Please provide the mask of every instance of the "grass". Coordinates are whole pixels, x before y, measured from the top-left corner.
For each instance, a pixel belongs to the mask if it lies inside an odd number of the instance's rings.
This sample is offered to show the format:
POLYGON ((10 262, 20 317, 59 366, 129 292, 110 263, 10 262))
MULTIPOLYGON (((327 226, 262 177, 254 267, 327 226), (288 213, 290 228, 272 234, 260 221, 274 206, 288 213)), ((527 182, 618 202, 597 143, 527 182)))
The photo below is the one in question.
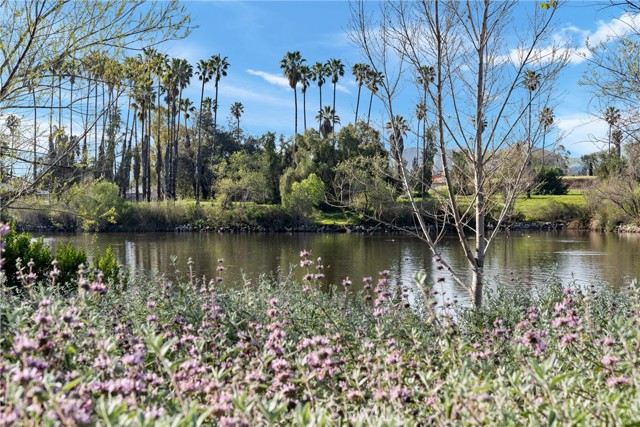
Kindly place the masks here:
POLYGON ((568 194, 564 195, 532 195, 530 199, 523 195, 516 200, 514 208, 518 215, 527 221, 543 221, 564 220, 571 219, 566 217, 571 216, 571 212, 575 213, 583 210, 587 208, 587 201, 583 190, 570 190, 568 194), (564 217, 562 218, 553 218, 554 213, 564 217))

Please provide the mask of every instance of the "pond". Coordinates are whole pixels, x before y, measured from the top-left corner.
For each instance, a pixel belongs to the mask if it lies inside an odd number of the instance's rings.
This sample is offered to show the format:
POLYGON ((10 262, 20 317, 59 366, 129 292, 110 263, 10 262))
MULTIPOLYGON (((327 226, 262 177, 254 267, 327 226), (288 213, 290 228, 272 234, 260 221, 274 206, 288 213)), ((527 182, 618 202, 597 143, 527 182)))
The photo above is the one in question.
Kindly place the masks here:
MULTIPOLYGON (((340 283, 348 276, 353 282, 353 289, 359 289, 363 277, 370 276, 376 277, 379 271, 388 269, 395 284, 410 285, 416 271, 425 271, 432 282, 444 277, 436 285, 445 293, 443 298, 455 298, 468 302, 467 293, 435 267, 429 248, 418 239, 400 234, 279 233, 228 234, 206 233, 104 233, 100 234, 47 234, 44 239, 53 247, 64 241, 69 241, 86 250, 89 255, 105 251, 109 244, 119 261, 140 273, 159 272, 170 278, 188 272, 188 257, 194 261, 194 271, 198 276, 215 277, 219 259, 224 259, 224 283, 231 286, 245 279, 254 280, 261 274, 277 272, 289 273, 291 266, 299 263, 299 254, 302 249, 311 250, 313 258, 322 257, 327 283, 340 283)), ((523 287, 535 286, 555 275, 567 283, 574 280, 581 284, 603 281, 613 288, 618 288, 630 279, 640 277, 640 235, 569 231, 522 231, 501 234, 495 241, 486 260, 485 275, 490 283, 498 282, 523 287)), ((452 267, 465 271, 466 261, 454 236, 444 238, 440 246, 442 254, 452 267)), ((301 278, 307 269, 298 268, 294 274, 301 278)))

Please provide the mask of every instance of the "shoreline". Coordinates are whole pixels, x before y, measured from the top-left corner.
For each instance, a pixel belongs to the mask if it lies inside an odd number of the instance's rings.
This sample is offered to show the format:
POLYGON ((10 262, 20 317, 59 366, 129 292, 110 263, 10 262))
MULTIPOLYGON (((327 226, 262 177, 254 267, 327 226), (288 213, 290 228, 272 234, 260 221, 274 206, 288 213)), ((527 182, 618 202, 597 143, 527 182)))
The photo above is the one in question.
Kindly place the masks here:
MULTIPOLYGON (((102 231, 92 232, 93 233, 166 233, 170 232, 181 233, 244 233, 248 234, 255 233, 341 233, 374 234, 399 233, 413 234, 419 231, 417 226, 402 226, 394 227, 380 224, 376 225, 335 225, 313 224, 302 224, 289 226, 206 226, 182 225, 165 229, 149 230, 143 230, 115 225, 102 231)), ((533 230, 538 231, 549 231, 567 229, 567 225, 562 222, 519 221, 501 225, 501 231, 533 230)), ((70 230, 47 226, 32 226, 21 224, 16 224, 16 229, 21 232, 36 233, 79 233, 84 231, 80 228, 70 230)), ((627 233, 640 232, 640 227, 633 226, 627 228, 613 231, 627 233)), ((486 229, 491 230, 495 228, 490 224, 486 229)))

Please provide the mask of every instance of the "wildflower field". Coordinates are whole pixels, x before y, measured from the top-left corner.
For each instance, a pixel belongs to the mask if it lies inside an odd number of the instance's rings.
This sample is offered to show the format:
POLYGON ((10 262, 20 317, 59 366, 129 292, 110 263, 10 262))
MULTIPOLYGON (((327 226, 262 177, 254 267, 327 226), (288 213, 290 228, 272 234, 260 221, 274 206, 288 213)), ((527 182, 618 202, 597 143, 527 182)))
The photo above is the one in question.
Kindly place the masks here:
POLYGON ((598 288, 564 288, 556 281, 533 293, 498 292, 488 295, 482 309, 436 307, 431 286, 420 277, 404 289, 393 289, 384 270, 375 278, 364 278, 365 292, 355 294, 348 279, 326 291, 319 262, 303 250, 300 263, 309 273, 301 284, 284 275, 273 275, 232 287, 222 287, 224 264, 210 267, 218 272, 212 281, 188 275, 172 282, 162 277, 118 277, 106 281, 97 270, 80 273, 76 290, 64 291, 55 285, 55 273, 41 280, 23 269, 20 287, 3 286, 0 307, 0 426, 92 425, 111 426, 435 426, 640 425, 640 396, 638 392, 640 357, 640 289, 635 281, 617 295, 598 288))

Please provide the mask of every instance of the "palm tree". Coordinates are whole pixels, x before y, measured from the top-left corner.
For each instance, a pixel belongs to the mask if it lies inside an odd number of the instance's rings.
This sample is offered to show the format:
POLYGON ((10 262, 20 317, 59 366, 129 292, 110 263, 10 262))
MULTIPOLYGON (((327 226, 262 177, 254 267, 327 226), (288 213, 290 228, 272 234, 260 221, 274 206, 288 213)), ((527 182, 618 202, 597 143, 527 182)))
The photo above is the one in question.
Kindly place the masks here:
MULTIPOLYGON (((336 90, 337 84, 339 77, 344 76, 345 69, 343 64, 340 59, 331 58, 327 62, 326 67, 328 71, 328 74, 332 77, 331 81, 334 87, 333 90, 333 110, 335 113, 336 107, 336 90)), ((335 131, 335 121, 333 124, 333 128, 335 131)))
POLYGON ((240 136, 240 120, 242 113, 243 115, 244 109, 243 104, 239 102, 235 102, 231 105, 230 110, 231 114, 237 121, 237 136, 239 142, 240 136))
POLYGON ((523 84, 529 92, 528 113, 528 129, 527 136, 528 142, 530 149, 532 146, 531 134, 532 122, 532 102, 533 92, 538 88, 540 81, 540 74, 532 70, 528 70, 524 73, 523 84))
POLYGON ((175 130, 173 138, 173 148, 171 174, 171 195, 175 201, 177 198, 176 190, 178 162, 179 146, 178 142, 179 138, 179 133, 180 115, 182 111, 180 107, 182 103, 182 98, 183 90, 188 86, 193 75, 193 68, 186 59, 180 59, 177 65, 176 74, 176 81, 178 88, 178 102, 176 126, 174 126, 175 130))
POLYGON ((304 131, 306 132, 307 128, 306 117, 306 91, 310 85, 310 81, 312 73, 310 67, 306 65, 302 65, 300 68, 300 79, 299 81, 301 85, 301 91, 303 95, 303 115, 304 131))
MULTIPOLYGON (((299 51, 292 52, 287 52, 281 61, 280 66, 283 71, 283 73, 288 80, 289 85, 294 91, 295 116, 294 137, 294 141, 298 134, 298 129, 297 125, 298 121, 297 110, 297 84, 300 79, 300 69, 305 61, 301 56, 299 51)), ((296 145, 294 142, 294 152, 296 145)))
POLYGON ((377 93, 378 87, 383 81, 384 75, 380 72, 373 70, 372 68, 368 74, 366 84, 371 93, 370 98, 368 113, 367 126, 370 122, 370 118, 373 96, 377 93))
POLYGON ((183 114, 184 118, 185 140, 185 148, 190 150, 191 138, 189 134, 188 123, 188 119, 190 119, 192 114, 196 112, 196 109, 192 101, 188 98, 182 98, 180 105, 180 109, 183 114))
POLYGON ((418 74, 416 79, 418 84, 420 85, 423 91, 423 98, 422 102, 426 105, 427 101, 427 94, 429 86, 434 81, 435 77, 435 71, 434 67, 430 66, 422 66, 418 68, 418 74))
POLYGON ((402 181, 402 167, 404 147, 404 138, 410 129, 410 128, 405 118, 400 115, 395 115, 384 127, 391 132, 390 136, 391 156, 396 162, 397 167, 398 179, 402 181))
MULTIPOLYGON (((608 149, 609 155, 611 152, 611 144, 613 140, 613 128, 621 118, 620 110, 613 106, 609 106, 605 111, 604 116, 605 121, 608 123, 609 127, 608 145, 608 149)), ((618 157, 620 157, 620 145, 619 143, 615 145, 617 145, 618 157)))
POLYGON ((324 106, 324 108, 318 112, 316 118, 321 124, 320 128, 320 132, 325 140, 334 130, 333 123, 340 123, 340 118, 335 114, 335 110, 332 110, 330 106, 324 106))
POLYGON ((216 137, 215 133, 217 132, 217 121, 218 99, 219 82, 223 76, 227 76, 227 70, 230 65, 226 57, 223 57, 219 54, 211 57, 211 69, 215 84, 215 101, 213 109, 214 109, 214 119, 213 123, 214 127, 214 142, 216 137))
POLYGON ((543 131, 542 154, 542 166, 545 167, 545 157, 546 135, 550 127, 553 125, 554 119, 553 110, 549 107, 544 107, 540 115, 540 124, 542 125, 543 131))
POLYGON ((352 73, 358 85, 358 91, 356 109, 354 123, 357 123, 358 119, 359 104, 360 102, 361 89, 367 78, 368 73, 370 72, 370 68, 367 64, 361 63, 355 63, 352 68, 352 73))
MULTIPOLYGON (((316 62, 311 69, 312 74, 311 77, 313 81, 317 82, 319 89, 319 110, 322 110, 322 86, 326 81, 325 77, 327 76, 327 71, 324 64, 320 62, 316 62)), ((322 122, 319 120, 319 132, 320 128, 322 122)))
POLYGON ((211 62, 204 60, 200 60, 196 66, 197 70, 196 73, 199 79, 202 83, 201 90, 201 94, 199 114, 197 151, 196 166, 196 186, 195 190, 196 204, 199 204, 201 165, 201 140, 202 122, 203 112, 204 92, 205 84, 211 80, 213 73, 211 62))
POLYGON ((420 141, 422 140, 421 178, 421 194, 424 195, 425 193, 425 174, 424 168, 426 163, 425 154, 426 125, 426 106, 424 102, 421 102, 416 105, 416 112, 415 112, 418 124, 417 135, 417 145, 416 143, 417 155, 420 150, 420 141), (420 129, 420 123, 425 119, 425 125, 423 129, 424 134, 425 134, 423 138, 421 138, 420 129))

